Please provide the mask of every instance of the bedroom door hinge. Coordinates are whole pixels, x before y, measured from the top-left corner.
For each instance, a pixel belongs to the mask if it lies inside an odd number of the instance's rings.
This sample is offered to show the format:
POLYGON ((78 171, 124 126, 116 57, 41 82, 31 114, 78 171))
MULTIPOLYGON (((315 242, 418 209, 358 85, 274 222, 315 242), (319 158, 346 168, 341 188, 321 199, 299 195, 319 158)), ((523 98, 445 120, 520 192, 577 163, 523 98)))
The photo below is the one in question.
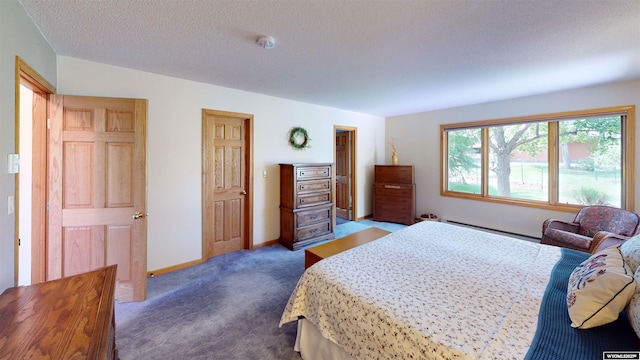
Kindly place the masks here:
POLYGON ((50 203, 47 201, 45 207, 47 212, 48 211, 50 210, 50 203))
POLYGON ((51 124, 51 119, 49 118, 47 118, 47 130, 48 128, 50 131, 51 126, 50 128, 51 124))

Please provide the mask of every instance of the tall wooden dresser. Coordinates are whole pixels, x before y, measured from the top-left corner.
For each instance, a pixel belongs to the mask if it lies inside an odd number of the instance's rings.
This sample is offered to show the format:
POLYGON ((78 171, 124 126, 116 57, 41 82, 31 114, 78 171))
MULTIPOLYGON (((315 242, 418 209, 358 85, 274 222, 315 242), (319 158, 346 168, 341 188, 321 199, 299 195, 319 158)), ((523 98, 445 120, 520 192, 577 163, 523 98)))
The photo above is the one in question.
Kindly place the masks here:
POLYGON ((328 163, 320 164, 280 164, 280 243, 291 250, 297 250, 304 246, 320 241, 334 238, 333 229, 333 188, 334 184, 333 173, 333 164, 328 163))
POLYGON ((409 225, 413 224, 415 220, 415 194, 414 171, 413 165, 375 165, 374 172, 373 217, 374 221, 379 221, 394 222, 409 225))
POLYGON ((116 275, 116 264, 94 271, 28 286, 9 288, 0 297, 0 359, 33 359, 37 358, 56 359, 118 359, 115 342, 114 291, 116 275))

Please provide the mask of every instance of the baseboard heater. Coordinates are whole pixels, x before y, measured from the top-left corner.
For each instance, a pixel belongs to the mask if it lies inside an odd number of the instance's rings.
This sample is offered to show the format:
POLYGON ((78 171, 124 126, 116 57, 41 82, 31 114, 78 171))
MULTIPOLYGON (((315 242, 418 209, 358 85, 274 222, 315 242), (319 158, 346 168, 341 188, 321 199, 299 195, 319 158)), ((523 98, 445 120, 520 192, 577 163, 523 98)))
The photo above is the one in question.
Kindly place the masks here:
POLYGON ((540 242, 540 238, 532 236, 521 234, 511 232, 507 231, 490 228, 471 224, 464 223, 452 220, 444 220, 448 223, 468 227, 475 228, 486 231, 498 233, 520 238, 530 241, 540 242))

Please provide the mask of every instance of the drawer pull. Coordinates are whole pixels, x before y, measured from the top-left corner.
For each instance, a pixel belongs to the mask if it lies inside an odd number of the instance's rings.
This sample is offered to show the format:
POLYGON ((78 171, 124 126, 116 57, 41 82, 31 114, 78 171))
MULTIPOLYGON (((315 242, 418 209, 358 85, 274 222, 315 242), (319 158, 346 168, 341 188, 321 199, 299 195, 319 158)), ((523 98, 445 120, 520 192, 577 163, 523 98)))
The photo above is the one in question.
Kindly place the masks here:
POLYGON ((384 188, 391 189, 400 189, 403 187, 396 185, 385 185, 384 188))

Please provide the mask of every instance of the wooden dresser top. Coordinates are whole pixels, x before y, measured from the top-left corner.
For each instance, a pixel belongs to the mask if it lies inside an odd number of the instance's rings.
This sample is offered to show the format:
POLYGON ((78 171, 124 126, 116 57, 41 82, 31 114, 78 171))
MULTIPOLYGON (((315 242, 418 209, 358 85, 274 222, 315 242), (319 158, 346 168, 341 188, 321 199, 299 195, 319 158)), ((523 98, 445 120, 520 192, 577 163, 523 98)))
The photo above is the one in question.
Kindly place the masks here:
POLYGON ((116 274, 116 266, 112 265, 95 271, 32 285, 7 289, 0 297, 0 359, 46 358, 51 359, 95 359, 104 357, 108 340, 108 330, 113 318, 114 289, 116 274))

